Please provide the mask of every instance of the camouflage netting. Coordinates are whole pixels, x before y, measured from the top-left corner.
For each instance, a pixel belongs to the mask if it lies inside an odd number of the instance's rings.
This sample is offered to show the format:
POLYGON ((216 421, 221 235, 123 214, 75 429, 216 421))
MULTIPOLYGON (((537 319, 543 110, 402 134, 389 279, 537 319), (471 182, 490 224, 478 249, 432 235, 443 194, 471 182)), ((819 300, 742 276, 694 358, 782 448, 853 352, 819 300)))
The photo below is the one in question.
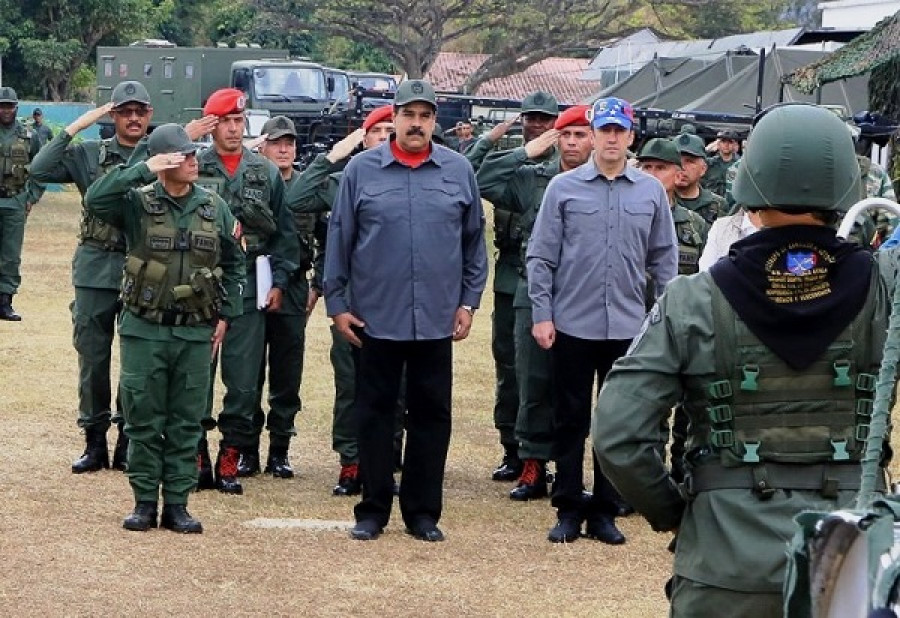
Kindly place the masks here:
POLYGON ((822 84, 862 74, 891 61, 900 58, 900 11, 879 22, 871 31, 858 37, 848 44, 823 59, 796 70, 785 78, 786 82, 807 93, 811 93, 822 84))

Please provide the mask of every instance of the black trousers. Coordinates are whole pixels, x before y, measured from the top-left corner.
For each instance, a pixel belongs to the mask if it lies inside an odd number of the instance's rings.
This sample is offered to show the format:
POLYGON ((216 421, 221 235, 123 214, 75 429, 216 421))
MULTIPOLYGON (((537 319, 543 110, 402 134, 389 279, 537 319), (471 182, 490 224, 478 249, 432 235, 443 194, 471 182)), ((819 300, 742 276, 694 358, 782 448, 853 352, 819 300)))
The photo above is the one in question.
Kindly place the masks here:
POLYGON ((556 474, 551 501, 560 518, 591 518, 600 515, 614 516, 616 511, 615 501, 619 495, 602 472, 594 454, 593 459, 594 480, 593 497, 586 502, 582 495, 584 484, 583 464, 585 444, 590 428, 593 389, 595 378, 599 389, 613 363, 627 351, 631 340, 585 340, 557 331, 555 343, 551 349, 553 372, 557 401, 554 411, 554 450, 556 465, 556 474))
POLYGON ((362 500, 354 509, 356 521, 373 520, 383 527, 388 524, 393 500, 393 448, 395 415, 404 365, 407 371, 406 398, 407 402, 406 439, 401 487, 399 499, 402 518, 408 527, 423 519, 439 521, 442 509, 442 487, 451 431, 452 345, 451 338, 420 341, 397 341, 376 339, 360 332, 362 347, 353 349, 356 356, 357 387, 354 408, 358 434, 359 472, 363 487, 362 500))

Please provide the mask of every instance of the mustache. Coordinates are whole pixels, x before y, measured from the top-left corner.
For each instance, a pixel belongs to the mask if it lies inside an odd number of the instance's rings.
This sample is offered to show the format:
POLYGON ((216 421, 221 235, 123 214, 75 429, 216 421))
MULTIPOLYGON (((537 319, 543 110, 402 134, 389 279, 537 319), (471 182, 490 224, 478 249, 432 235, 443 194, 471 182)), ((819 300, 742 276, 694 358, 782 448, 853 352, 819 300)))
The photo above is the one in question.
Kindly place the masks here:
POLYGON ((424 138, 425 134, 424 132, 421 128, 417 127, 412 127, 406 131, 406 136, 411 136, 416 135, 423 136, 424 138))
POLYGON ((129 122, 127 125, 128 128, 141 128, 141 126, 142 126, 140 122, 129 122))

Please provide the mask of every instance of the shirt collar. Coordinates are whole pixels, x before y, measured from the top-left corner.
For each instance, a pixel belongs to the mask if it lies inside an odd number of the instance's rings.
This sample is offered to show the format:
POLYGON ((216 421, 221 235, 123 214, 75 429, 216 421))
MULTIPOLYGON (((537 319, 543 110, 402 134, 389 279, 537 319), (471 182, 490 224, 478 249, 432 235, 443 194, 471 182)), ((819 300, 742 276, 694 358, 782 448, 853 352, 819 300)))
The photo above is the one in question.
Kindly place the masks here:
MULTIPOLYGON (((392 164, 402 165, 395 159, 391 150, 391 142, 396 139, 393 134, 389 139, 377 146, 375 150, 379 153, 380 161, 380 167, 385 168, 392 164)), ((422 164, 423 165, 430 162, 440 168, 446 161, 446 153, 442 151, 443 147, 432 142, 431 151, 429 155, 422 164)))
MULTIPOLYGON (((596 167, 593 152, 587 162, 572 171, 580 178, 588 181, 592 181, 599 177, 605 178, 596 167)), ((617 176, 617 179, 623 177, 631 182, 635 182, 640 172, 626 162, 624 171, 617 176)))

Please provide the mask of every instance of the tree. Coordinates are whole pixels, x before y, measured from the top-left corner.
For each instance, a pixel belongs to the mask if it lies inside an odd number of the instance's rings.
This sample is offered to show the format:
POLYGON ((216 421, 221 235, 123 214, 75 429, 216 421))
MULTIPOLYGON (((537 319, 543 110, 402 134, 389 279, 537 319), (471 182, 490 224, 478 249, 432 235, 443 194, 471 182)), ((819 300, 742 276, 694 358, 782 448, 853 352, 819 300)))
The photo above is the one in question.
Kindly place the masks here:
POLYGON ((72 78, 84 64, 91 64, 96 46, 107 37, 137 35, 155 28, 160 10, 166 10, 170 5, 156 7, 151 0, 33 0, 26 3, 2 2, 4 9, 18 5, 18 9, 8 12, 4 10, 5 28, 2 34, 10 39, 10 65, 20 67, 24 74, 19 75, 23 91, 53 100, 62 100, 68 97, 72 78))

